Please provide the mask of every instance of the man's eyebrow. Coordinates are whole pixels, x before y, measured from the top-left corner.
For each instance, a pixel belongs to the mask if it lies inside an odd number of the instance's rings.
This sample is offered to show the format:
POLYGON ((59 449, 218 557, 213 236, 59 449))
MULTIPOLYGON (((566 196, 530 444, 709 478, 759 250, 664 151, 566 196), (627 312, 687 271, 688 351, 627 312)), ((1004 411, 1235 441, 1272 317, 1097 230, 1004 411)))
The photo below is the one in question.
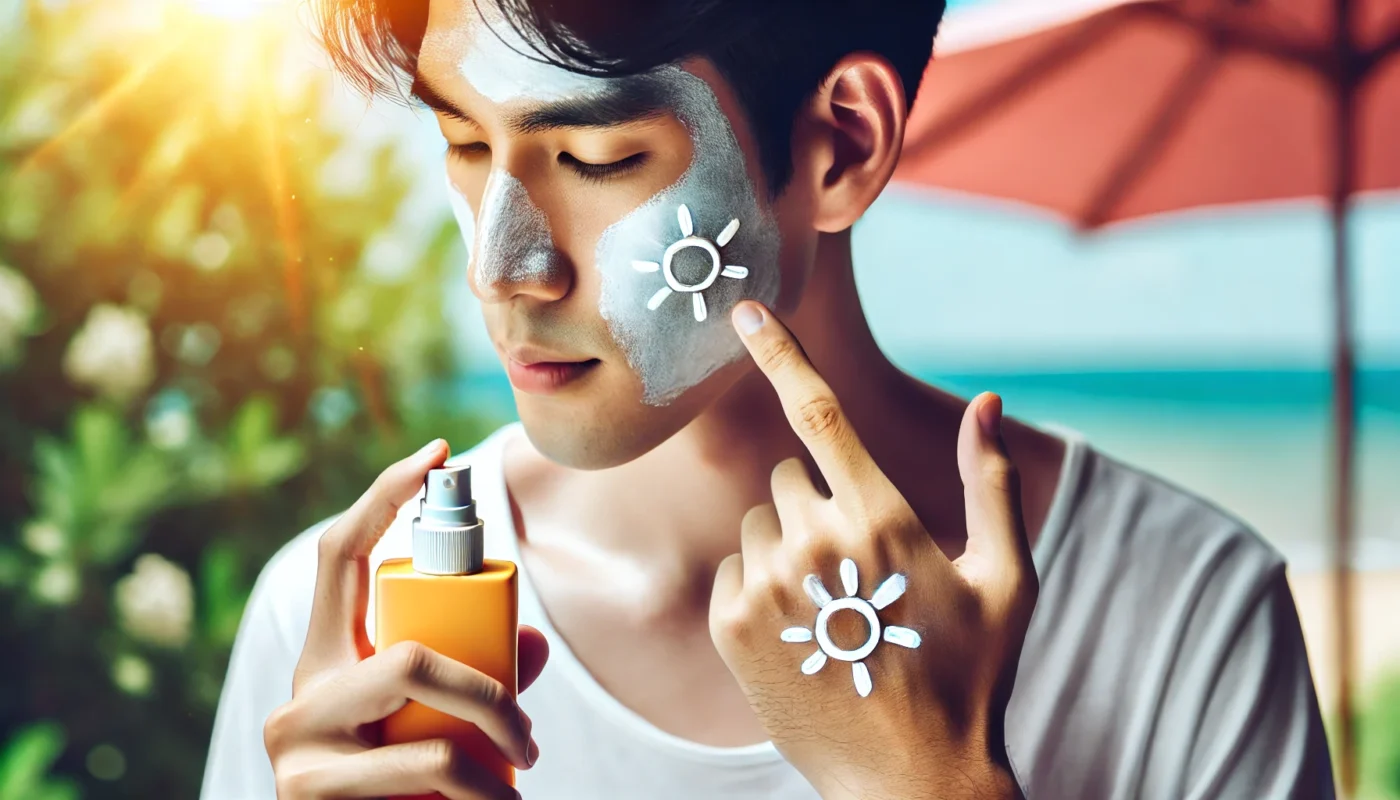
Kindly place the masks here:
POLYGON ((411 95, 417 98, 430 108, 465 123, 474 125, 478 124, 472 117, 455 104, 448 100, 436 90, 421 76, 416 76, 410 90, 411 95))
MULTIPOLYGON (((597 92, 584 96, 553 101, 511 114, 507 120, 508 127, 515 133, 528 134, 564 128, 603 128, 659 117, 668 109, 666 91, 650 76, 633 76, 617 79, 597 92)), ((412 82, 411 94, 429 107, 447 116, 468 124, 479 125, 469 114, 438 91, 421 75, 412 82)))
POLYGON ((563 128, 603 128, 660 117, 668 108, 666 93, 655 81, 642 76, 617 79, 598 92, 575 98, 567 98, 524 110, 510 117, 508 125, 512 131, 522 135, 563 128))

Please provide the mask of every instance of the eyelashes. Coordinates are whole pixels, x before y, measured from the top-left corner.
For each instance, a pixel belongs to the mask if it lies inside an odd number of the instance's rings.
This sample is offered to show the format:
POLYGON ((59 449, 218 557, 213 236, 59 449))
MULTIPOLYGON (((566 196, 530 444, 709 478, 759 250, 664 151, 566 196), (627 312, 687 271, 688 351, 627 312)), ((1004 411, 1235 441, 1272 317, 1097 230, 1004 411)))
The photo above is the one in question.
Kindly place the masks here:
POLYGON ((489 146, 482 142, 475 142, 467 144, 461 144, 449 143, 447 149, 449 156, 455 159, 464 160, 472 160, 477 157, 485 155, 489 156, 490 150, 489 146))
POLYGON ((580 160, 568 153, 560 153, 559 162, 582 178, 588 181, 599 182, 620 177, 640 169, 647 161, 647 153, 639 153, 617 161, 603 164, 596 164, 580 160))
MULTIPOLYGON (((584 161, 566 152, 561 152, 558 157, 559 163, 585 181, 600 182, 621 177, 636 171, 643 167, 649 159, 649 154, 644 152, 635 154, 617 161, 601 164, 584 161)), ((466 144, 448 144, 448 154, 451 158, 466 161, 472 161, 484 156, 489 158, 490 148, 483 141, 466 144)))

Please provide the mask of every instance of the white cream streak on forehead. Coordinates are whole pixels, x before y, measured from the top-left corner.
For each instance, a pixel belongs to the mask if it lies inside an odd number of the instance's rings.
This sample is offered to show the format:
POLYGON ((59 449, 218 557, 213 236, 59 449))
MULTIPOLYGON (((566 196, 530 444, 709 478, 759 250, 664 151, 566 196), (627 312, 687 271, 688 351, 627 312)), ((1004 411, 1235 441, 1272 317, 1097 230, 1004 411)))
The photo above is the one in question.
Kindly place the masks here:
POLYGON ((502 104, 522 99, 549 101, 581 97, 600 90, 607 85, 607 79, 578 74, 541 60, 534 50, 499 13, 489 1, 481 4, 483 15, 474 20, 466 53, 460 65, 461 73, 477 92, 492 102, 502 104))

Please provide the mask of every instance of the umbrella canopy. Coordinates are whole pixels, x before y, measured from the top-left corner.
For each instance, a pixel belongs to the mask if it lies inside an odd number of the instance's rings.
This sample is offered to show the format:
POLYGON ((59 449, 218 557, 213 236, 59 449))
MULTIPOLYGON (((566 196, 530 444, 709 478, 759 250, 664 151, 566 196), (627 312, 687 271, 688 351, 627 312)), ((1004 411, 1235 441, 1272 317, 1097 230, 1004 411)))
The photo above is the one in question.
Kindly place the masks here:
POLYGON ((909 123, 898 181, 1028 203, 1052 210, 1078 226, 1089 227, 1179 209, 1335 194, 1337 178, 1339 82, 1354 76, 1351 192, 1400 188, 1400 57, 1400 24, 1400 4, 1392 0, 1130 0, 1015 0, 950 14, 909 123), (1339 6, 1349 6, 1351 64, 1341 64, 1336 33, 1339 6))
POLYGON ((1355 375, 1346 222, 1353 197, 1360 192, 1400 189, 1400 2, 1387 0, 1005 0, 948 18, 925 79, 924 90, 910 117, 897 182, 1010 200, 1048 209, 1081 229, 1190 208, 1313 197, 1327 199, 1333 233, 1333 552, 1340 779, 1345 792, 1355 785, 1350 567, 1354 493, 1355 375))

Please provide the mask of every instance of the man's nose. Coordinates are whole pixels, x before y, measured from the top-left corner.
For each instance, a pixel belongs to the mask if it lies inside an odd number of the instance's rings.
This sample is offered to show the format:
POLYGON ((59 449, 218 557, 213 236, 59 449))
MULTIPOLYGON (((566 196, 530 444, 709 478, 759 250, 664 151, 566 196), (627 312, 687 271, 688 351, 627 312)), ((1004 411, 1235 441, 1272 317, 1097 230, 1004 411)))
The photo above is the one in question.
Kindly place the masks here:
POLYGON ((566 257, 556 249, 547 216, 531 200, 524 184, 504 170, 492 171, 486 185, 475 229, 469 279, 473 292, 484 302, 501 302, 517 297, 526 296, 543 301, 558 300, 565 296, 572 286, 573 272, 566 257))

